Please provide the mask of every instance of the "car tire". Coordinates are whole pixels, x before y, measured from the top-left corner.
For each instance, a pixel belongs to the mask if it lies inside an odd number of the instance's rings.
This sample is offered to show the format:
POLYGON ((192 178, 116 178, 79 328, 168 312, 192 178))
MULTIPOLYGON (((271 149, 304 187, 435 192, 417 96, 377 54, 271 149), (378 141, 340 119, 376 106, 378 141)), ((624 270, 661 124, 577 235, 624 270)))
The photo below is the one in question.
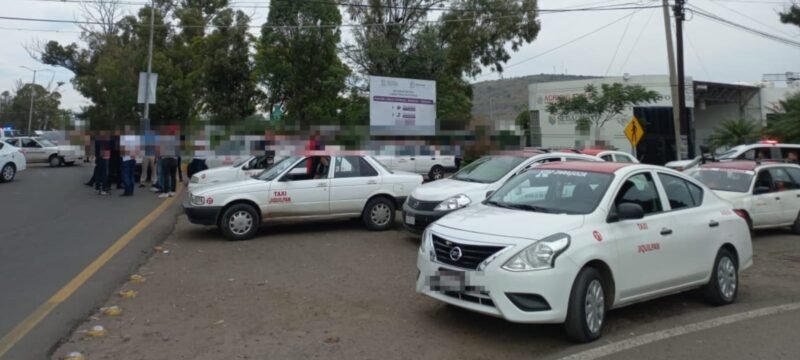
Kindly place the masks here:
POLYGON ((0 170, 0 182, 8 182, 12 181, 15 177, 16 172, 16 168, 14 164, 10 163, 7 164, 2 167, 2 170, 0 170))
POLYGON ((722 248, 719 251, 714 262, 714 266, 712 272, 709 282, 703 289, 704 294, 708 302, 716 306, 725 305, 730 304, 734 302, 738 293, 738 265, 735 257, 728 249, 722 248))
POLYGON ((442 166, 438 165, 434 165, 430 170, 428 176, 429 181, 433 181, 441 179, 444 177, 444 169, 442 166))
POLYGON ((605 293, 606 286, 600 273, 594 268, 588 267, 581 270, 575 280, 572 287, 568 305, 568 310, 566 320, 564 326, 567 337, 571 340, 580 343, 592 342, 601 336, 606 314, 605 293))
POLYGON ((252 206, 248 204, 235 204, 227 209, 220 220, 219 227, 225 236, 230 240, 235 241, 251 239, 257 234, 260 226, 260 217, 258 211, 252 206))
POLYGON ((369 230, 378 231, 383 231, 392 227, 395 220, 395 206, 393 202, 386 198, 382 197, 377 197, 369 201, 365 207, 362 216, 362 220, 369 230))
POLYGON ((51 155, 48 160, 49 166, 52 167, 56 167, 62 164, 62 162, 60 158, 56 155, 51 155))
POLYGON ((791 228, 792 232, 795 234, 800 235, 800 213, 798 213, 798 216, 797 216, 795 221, 791 228))

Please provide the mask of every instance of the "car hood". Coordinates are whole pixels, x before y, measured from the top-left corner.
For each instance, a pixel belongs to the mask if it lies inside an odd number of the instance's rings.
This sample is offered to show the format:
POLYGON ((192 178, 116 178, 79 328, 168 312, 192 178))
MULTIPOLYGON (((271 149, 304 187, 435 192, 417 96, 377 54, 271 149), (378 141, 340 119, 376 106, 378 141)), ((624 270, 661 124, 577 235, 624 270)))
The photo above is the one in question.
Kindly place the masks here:
POLYGON ((204 170, 195 174, 201 182, 205 182, 214 179, 214 180, 221 179, 227 177, 232 177, 235 172, 235 168, 231 166, 225 166, 221 167, 213 168, 204 170))
POLYGON ((447 178, 424 184, 418 187, 413 191, 411 196, 418 200, 429 201, 440 201, 462 193, 472 193, 478 191, 484 190, 490 185, 483 183, 477 183, 455 180, 447 178))
POLYGON ((499 208, 482 204, 478 204, 451 213, 436 221, 435 225, 468 232, 522 239, 537 240, 559 232, 567 232, 583 226, 585 215, 573 215, 541 213, 521 210, 499 208))
POLYGON ((215 195, 237 192, 242 193, 256 191, 266 191, 268 187, 268 182, 252 179, 243 180, 211 185, 194 190, 196 192, 192 195, 204 195, 202 196, 215 195))

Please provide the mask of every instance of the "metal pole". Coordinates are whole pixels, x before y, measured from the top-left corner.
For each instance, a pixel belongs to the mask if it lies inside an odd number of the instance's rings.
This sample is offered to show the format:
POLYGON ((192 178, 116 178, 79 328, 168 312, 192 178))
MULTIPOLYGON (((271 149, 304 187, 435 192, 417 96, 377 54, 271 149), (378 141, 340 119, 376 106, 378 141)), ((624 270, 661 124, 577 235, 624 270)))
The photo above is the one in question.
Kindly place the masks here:
POLYGON ((667 49, 669 72, 670 82, 671 98, 673 106, 673 119, 675 142, 676 160, 681 160, 681 147, 680 124, 680 115, 678 109, 679 108, 677 83, 675 71, 675 59, 672 40, 672 34, 669 15, 669 4, 668 0, 662 0, 663 6, 662 8, 664 20, 667 49))
POLYGON ((154 26, 154 11, 155 5, 154 0, 151 2, 150 23, 149 41, 148 50, 148 58, 146 79, 144 114, 142 121, 142 129, 143 133, 148 132, 150 127, 149 111, 150 91, 150 82, 152 71, 152 58, 153 48, 154 26))
MULTIPOLYGON (((34 90, 36 80, 36 76, 37 70, 33 70, 33 79, 32 83, 30 87, 30 104, 28 122, 27 131, 26 135, 31 137, 31 127, 33 111, 34 101, 35 95, 34 90)), ((21 147, 21 142, 20 145, 21 147)))
POLYGON ((683 32, 682 25, 684 18, 684 8, 685 0, 676 0, 674 10, 676 21, 676 50, 677 56, 676 60, 677 64, 678 88, 678 92, 680 123, 683 124, 687 124, 687 130, 686 128, 688 151, 689 157, 693 157, 694 153, 693 144, 691 137, 691 127, 688 121, 686 107, 685 96, 686 88, 684 70, 683 32))

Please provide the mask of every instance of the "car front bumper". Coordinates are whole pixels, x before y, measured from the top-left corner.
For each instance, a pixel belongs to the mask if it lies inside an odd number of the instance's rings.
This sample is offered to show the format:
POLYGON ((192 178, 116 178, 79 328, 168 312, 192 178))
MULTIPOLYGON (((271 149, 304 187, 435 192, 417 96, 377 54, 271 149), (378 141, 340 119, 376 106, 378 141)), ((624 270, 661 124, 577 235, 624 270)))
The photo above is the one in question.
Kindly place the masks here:
POLYGON ((402 220, 405 228, 413 233, 420 234, 424 231, 426 227, 445 215, 452 211, 424 211, 411 208, 406 201, 403 205, 403 216, 402 220), (413 224, 406 220, 409 217, 414 217, 413 224))
POLYGON ((219 213, 223 207, 215 206, 193 206, 187 198, 182 204, 185 213, 191 223, 203 225, 216 225, 219 213))
POLYGON ((419 273, 416 283, 416 291, 440 301, 480 313, 502 318, 511 322, 526 323, 563 323, 566 318, 571 287, 579 269, 571 260, 560 258, 556 268, 536 271, 514 272, 501 269, 501 265, 519 250, 511 248, 493 261, 482 271, 463 269, 430 260, 429 255, 418 252, 417 266, 419 273), (431 278, 443 270, 465 271, 466 285, 476 288, 471 291, 453 291, 445 292, 431 289, 431 278))

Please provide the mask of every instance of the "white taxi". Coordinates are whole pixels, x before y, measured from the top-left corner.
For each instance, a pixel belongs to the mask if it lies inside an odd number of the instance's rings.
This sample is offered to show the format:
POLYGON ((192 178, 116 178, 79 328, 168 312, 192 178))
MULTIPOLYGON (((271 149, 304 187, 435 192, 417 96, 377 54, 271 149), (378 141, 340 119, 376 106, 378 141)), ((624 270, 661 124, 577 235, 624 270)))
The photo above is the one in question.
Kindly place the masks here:
POLYGON ((0 142, 0 182, 11 182, 15 177, 17 172, 20 171, 25 170, 27 163, 24 155, 20 149, 8 143, 0 142))
POLYGON ((448 213, 485 199, 488 193, 497 189, 510 178, 517 174, 537 165, 549 162, 572 161, 582 161, 599 162, 604 160, 594 156, 570 153, 557 153, 553 152, 531 156, 515 155, 485 156, 467 165, 450 177, 425 184, 414 191, 403 206, 404 224, 409 231, 416 233, 420 233, 430 224, 448 213))
POLYGON ((735 301, 739 284, 739 272, 752 264, 752 244, 745 220, 733 207, 693 178, 663 167, 638 164, 570 162, 545 164, 515 176, 482 203, 447 215, 425 230, 418 254, 417 265, 420 272, 415 286, 418 292, 459 307, 521 323, 563 323, 568 337, 580 343, 600 338, 608 310, 688 289, 702 288, 712 304, 727 304, 735 301))
POLYGON ((188 186, 188 191, 194 191, 200 188, 221 183, 243 180, 245 180, 261 173, 268 167, 268 158, 265 154, 261 156, 251 156, 233 165, 208 169, 195 174, 190 178, 188 186))
POLYGON ((249 239, 255 236, 262 221, 269 219, 294 218, 360 217, 370 230, 386 230, 394 225, 395 211, 405 199, 423 180, 421 175, 389 170, 372 157, 361 155, 308 155, 304 156, 291 156, 283 159, 254 178, 215 185, 188 192, 188 197, 183 203, 183 207, 190 221, 197 224, 218 226, 228 239, 235 240, 249 239))
POLYGON ((697 179, 713 190, 720 197, 732 203, 734 207, 744 212, 751 229, 759 229, 783 227, 790 227, 794 233, 800 234, 800 166, 795 164, 768 162, 741 161, 709 163, 688 170, 687 174, 697 179))

